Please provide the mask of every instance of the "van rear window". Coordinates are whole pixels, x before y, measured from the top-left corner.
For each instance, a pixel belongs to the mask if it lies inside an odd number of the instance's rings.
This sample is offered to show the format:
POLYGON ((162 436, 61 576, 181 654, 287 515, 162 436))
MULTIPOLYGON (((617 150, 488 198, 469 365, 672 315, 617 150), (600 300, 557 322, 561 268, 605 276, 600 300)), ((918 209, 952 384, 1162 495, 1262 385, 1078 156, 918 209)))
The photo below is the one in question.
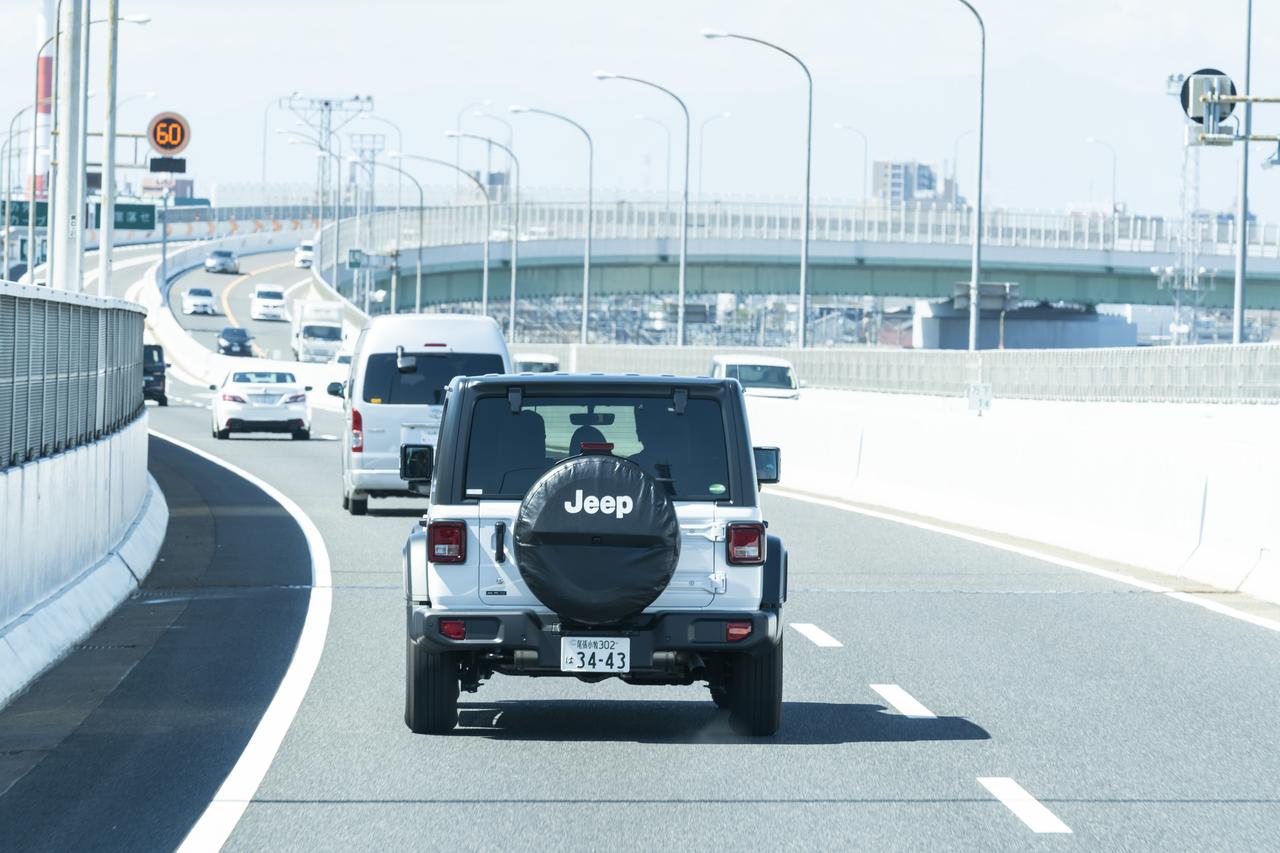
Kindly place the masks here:
POLYGON ((366 402, 377 404, 405 405, 442 404, 446 386, 457 376, 472 376, 505 371, 501 355, 486 353, 466 353, 412 354, 416 363, 412 371, 402 372, 397 367, 396 353, 377 353, 369 356, 365 370, 362 398, 366 402))

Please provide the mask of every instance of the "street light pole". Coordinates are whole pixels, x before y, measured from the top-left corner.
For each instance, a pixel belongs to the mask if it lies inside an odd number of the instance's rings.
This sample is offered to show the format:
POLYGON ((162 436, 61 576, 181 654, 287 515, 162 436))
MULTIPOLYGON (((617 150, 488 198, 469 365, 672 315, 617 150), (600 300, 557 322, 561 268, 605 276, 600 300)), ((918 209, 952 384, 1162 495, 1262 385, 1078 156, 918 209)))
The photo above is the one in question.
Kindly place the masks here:
POLYGON ((509 108, 514 113, 533 113, 555 118, 567 123, 581 132, 587 143, 587 198, 585 230, 582 299, 580 333, 580 344, 588 344, 589 299, 592 252, 593 204, 594 146, 590 133, 580 124, 564 115, 546 110, 514 105, 509 108))
MULTIPOLYGON (((62 0, 58 0, 55 15, 54 34, 45 40, 36 53, 35 62, 35 80, 33 86, 33 118, 30 145, 30 181, 26 276, 30 284, 35 284, 34 271, 37 253, 36 234, 36 211, 38 202, 39 134, 40 76, 41 57, 45 50, 57 39, 62 26, 61 19, 62 0)), ((51 79, 49 93, 47 99, 51 125, 55 100, 56 82, 51 79)), ((46 192, 47 205, 51 205, 52 200, 47 183, 46 192)), ((47 220, 46 229, 47 243, 51 228, 47 220)))
POLYGON ((685 343, 685 311, 689 189, 691 135, 691 123, 689 111, 684 101, 672 91, 660 85, 644 79, 597 70, 593 75, 600 80, 609 80, 613 79, 629 81, 652 88, 669 96, 680 106, 685 119, 685 141, 683 195, 680 222, 680 236, 678 282, 677 328, 677 345, 683 347, 685 343))
MULTIPOLYGON (((1236 232, 1237 245, 1236 249, 1232 338, 1234 344, 1244 343, 1244 329, 1246 286, 1248 219, 1248 167, 1249 159, 1248 138, 1251 134, 1252 122, 1252 104, 1247 100, 1244 105, 1243 124, 1244 140, 1241 145, 1236 232)), ((1251 91, 1251 58, 1253 1, 1246 0, 1246 27, 1243 95, 1248 98, 1251 91)))
MULTIPOLYGON (((454 164, 444 160, 418 155, 406 154, 402 152, 390 152, 389 157, 411 159, 445 167, 455 171, 474 183, 485 199, 485 211, 483 247, 482 286, 481 284, 482 305, 481 316, 488 316, 488 290, 489 274, 491 197, 484 183, 465 170, 454 164)), ((423 241, 421 218, 420 216, 419 233, 419 243, 423 241)))
POLYGON ((732 116, 732 112, 724 112, 707 117, 701 122, 699 134, 698 183, 697 190, 699 201, 703 202, 703 182, 704 166, 705 134, 708 124, 718 119, 726 119, 732 116))
POLYGON ((1111 213, 1110 220, 1112 235, 1112 250, 1115 250, 1118 242, 1117 191, 1117 153, 1114 147, 1105 141, 1094 137, 1090 137, 1085 139, 1086 143, 1099 145, 1107 149, 1111 157, 1111 179, 1110 202, 1111 213))
POLYGON ((979 284, 980 280, 983 221, 983 184, 985 129, 985 90, 986 38, 985 23, 975 7, 967 0, 957 0, 971 12, 978 24, 980 35, 980 75, 978 109, 978 143, 977 182, 973 232, 969 311, 969 351, 978 350, 979 308, 979 284))
MULTIPOLYGON (((403 178, 412 177, 400 170, 397 179, 397 191, 395 225, 396 234, 395 243, 396 262, 392 269, 392 292, 393 298, 392 313, 396 313, 397 305, 396 296, 398 288, 399 272, 399 258, 401 234, 401 219, 403 178)), ((397 133, 397 150, 403 150, 403 133, 399 125, 389 119, 370 113, 362 113, 364 119, 379 122, 391 127, 397 133)), ((421 290, 421 283, 419 279, 417 290, 421 290)))
POLYGON ((80 233, 83 229, 82 212, 76 207, 80 186, 77 176, 84 169, 80 155, 80 122, 83 109, 81 102, 85 95, 81 87, 81 63, 83 31, 83 4, 78 0, 71 0, 63 9, 59 28, 67 43, 65 50, 59 50, 58 97, 55 103, 56 127, 59 132, 56 142, 57 163, 63 177, 55 185, 53 205, 58 215, 50 218, 49 229, 54 239, 54 250, 48 268, 49 286, 65 289, 81 280, 82 257, 79 251, 80 233))
MULTIPOLYGON (((0 279, 7 280, 11 264, 11 245, 12 241, 11 224, 11 203, 13 176, 12 171, 12 162, 15 152, 13 148, 13 142, 15 134, 15 126, 23 114, 33 108, 30 104, 15 113, 9 124, 9 131, 5 146, 6 150, 5 161, 5 199, 3 220, 5 241, 4 240, 3 268, 0 272, 0 279)), ((34 215, 34 204, 28 215, 34 215)))
MULTIPOLYGON (((520 171, 519 160, 511 148, 488 137, 467 133, 458 134, 451 132, 445 135, 481 141, 499 148, 507 154, 513 164, 514 178, 514 211, 512 220, 509 299, 508 342, 513 344, 516 340, 516 294, 519 238, 520 226, 520 171)), ((488 265, 486 260, 485 266, 486 274, 488 265)), ((486 233, 486 248, 488 243, 486 233)))
POLYGON ((799 293, 799 313, 797 346, 802 349, 806 344, 808 273, 811 212, 811 174, 812 152, 813 96, 813 80, 807 65, 795 54, 776 44, 759 38, 727 32, 703 29, 702 34, 707 39, 729 38, 756 43, 781 53, 793 60, 803 71, 807 84, 806 151, 803 223, 802 227, 799 293))
POLYGON ((647 121, 657 125, 663 130, 665 141, 665 176, 664 217, 668 215, 671 208, 671 167, 672 163, 671 144, 672 138, 671 131, 667 124, 661 120, 638 112, 632 117, 636 120, 647 121))
POLYGON ((107 44, 105 121, 103 138, 104 148, 101 182, 101 220, 98 224, 99 231, 98 276, 98 296, 103 297, 109 294, 114 242, 115 184, 116 159, 115 155, 117 107, 118 6, 120 0, 108 0, 108 31, 107 44))
MULTIPOLYGON (((420 236, 423 229, 423 213, 425 206, 425 195, 421 184, 401 167, 388 164, 382 165, 396 172, 400 177, 409 179, 417 189, 419 196, 419 221, 418 230, 420 236)), ((422 281, 421 248, 420 244, 416 256, 416 286, 415 313, 420 313, 421 307, 422 281)), ((397 212, 397 237, 396 242, 397 268, 399 263, 399 206, 397 212)), ((393 300, 392 313, 397 313, 397 308, 393 300)), ((396 292, 394 280, 392 290, 394 301, 396 292)))
POLYGON ((862 206, 866 206, 869 195, 869 142, 867 136, 861 130, 837 121, 833 126, 837 129, 848 131, 857 135, 862 140, 862 156, 863 162, 861 182, 862 186, 862 206))

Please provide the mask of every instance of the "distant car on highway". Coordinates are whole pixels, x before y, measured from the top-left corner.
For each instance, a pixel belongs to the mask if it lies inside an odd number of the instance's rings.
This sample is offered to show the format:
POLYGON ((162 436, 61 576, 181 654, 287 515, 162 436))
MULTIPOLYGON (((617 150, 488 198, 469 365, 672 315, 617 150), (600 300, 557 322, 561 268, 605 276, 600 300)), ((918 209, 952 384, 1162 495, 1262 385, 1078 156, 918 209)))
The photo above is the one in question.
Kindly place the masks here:
POLYGON ((523 353, 512 356, 513 364, 513 370, 517 373, 554 373, 560 371, 560 360, 555 356, 543 353, 523 353))
POLYGON ((286 320, 286 305, 283 288, 277 285, 261 284, 256 286, 251 299, 250 310, 251 319, 258 320, 286 320))
POLYGON ((240 327, 225 327, 219 334, 217 341, 219 354, 238 356, 252 356, 252 336, 244 329, 240 327))
POLYGON ((303 241, 295 248, 294 255, 294 266, 297 268, 309 268, 312 266, 314 254, 314 241, 303 241))
POLYGON ((153 344, 144 344, 143 349, 143 392, 144 400, 154 400, 159 406, 167 406, 166 364, 163 347, 153 344))
POLYGON ((785 359, 760 355, 722 355, 713 357, 709 373, 712 378, 726 378, 737 379, 748 396, 755 396, 796 399, 803 384, 798 381, 793 365, 785 359))
POLYGON ((219 249, 211 252, 204 261, 204 271, 212 273, 222 273, 239 274, 240 270, 237 256, 232 251, 219 249))
POLYGON ((216 308, 212 292, 209 288, 201 287, 190 287, 182 295, 182 314, 187 315, 197 314, 216 315, 216 308))
POLYGON ((211 407, 213 437, 226 440, 233 432, 289 432, 296 441, 310 439, 311 410, 306 396, 311 387, 299 384, 293 372, 267 371, 232 371, 224 380, 221 386, 209 385, 210 390, 215 392, 211 407))

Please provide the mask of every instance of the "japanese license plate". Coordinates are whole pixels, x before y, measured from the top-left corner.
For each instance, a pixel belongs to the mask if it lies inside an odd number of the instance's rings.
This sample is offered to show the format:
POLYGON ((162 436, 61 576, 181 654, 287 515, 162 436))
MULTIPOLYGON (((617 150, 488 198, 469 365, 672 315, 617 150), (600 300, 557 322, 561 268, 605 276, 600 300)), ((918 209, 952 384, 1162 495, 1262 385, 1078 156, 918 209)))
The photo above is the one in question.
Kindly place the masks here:
POLYGON ((612 672, 625 673, 630 671, 630 640, 626 638, 577 636, 573 637, 562 637, 561 650, 561 670, 567 672, 612 672))

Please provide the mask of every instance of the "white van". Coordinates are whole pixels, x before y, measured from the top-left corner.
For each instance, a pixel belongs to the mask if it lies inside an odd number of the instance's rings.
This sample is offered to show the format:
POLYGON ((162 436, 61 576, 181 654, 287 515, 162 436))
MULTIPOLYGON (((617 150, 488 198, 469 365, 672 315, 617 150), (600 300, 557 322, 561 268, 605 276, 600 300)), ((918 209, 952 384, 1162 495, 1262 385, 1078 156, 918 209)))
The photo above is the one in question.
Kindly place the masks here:
POLYGON ((343 398, 345 430, 342 454, 343 507, 355 515, 365 515, 369 497, 415 496, 400 477, 400 445, 405 444, 435 445, 441 417, 444 389, 455 376, 511 373, 511 358, 498 324, 492 318, 463 315, 418 314, 377 316, 358 334, 346 383, 333 382, 327 392, 343 398))
POLYGON ((793 365, 785 359, 762 355, 718 355, 713 358, 709 371, 711 378, 736 378, 748 396, 776 397, 793 399, 798 398, 804 383, 798 381, 793 365))

